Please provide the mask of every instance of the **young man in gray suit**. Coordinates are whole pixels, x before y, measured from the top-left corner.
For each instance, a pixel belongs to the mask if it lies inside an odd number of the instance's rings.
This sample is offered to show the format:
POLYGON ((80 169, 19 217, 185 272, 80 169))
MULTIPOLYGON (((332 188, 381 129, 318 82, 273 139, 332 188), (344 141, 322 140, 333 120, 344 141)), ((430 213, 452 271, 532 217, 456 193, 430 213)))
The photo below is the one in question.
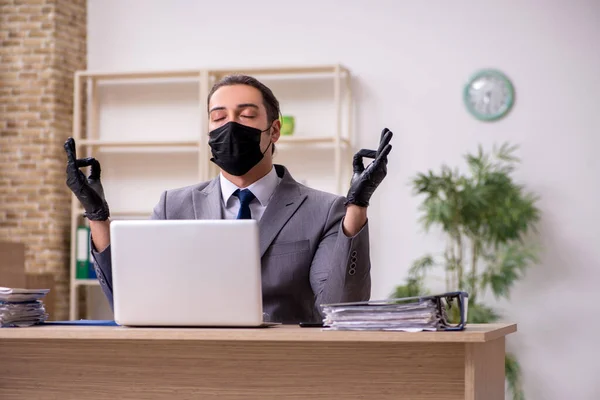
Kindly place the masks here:
MULTIPOLYGON (((156 219, 218 219, 253 218, 259 221, 260 246, 262 271, 263 308, 271 321, 286 323, 322 320, 319 305, 325 303, 369 300, 371 287, 367 209, 370 197, 386 175, 387 156, 391 149, 392 132, 386 129, 382 132, 378 151, 361 149, 354 157, 354 173, 347 196, 343 197, 311 189, 296 182, 284 166, 273 164, 274 147, 280 135, 279 104, 271 90, 254 78, 242 75, 233 75, 224 78, 213 87, 208 97, 209 113, 209 143, 212 153, 211 161, 220 167, 220 175, 213 180, 195 185, 163 192, 151 218, 156 219), (365 169, 363 157, 375 159, 365 169)), ((70 137, 65 144, 67 156, 67 184, 82 204, 90 224, 92 240, 92 254, 99 282, 112 308, 112 284, 109 225, 109 211, 100 180, 100 163, 92 158, 76 159, 75 142, 70 137), (86 178, 79 168, 91 166, 90 176, 86 178)))

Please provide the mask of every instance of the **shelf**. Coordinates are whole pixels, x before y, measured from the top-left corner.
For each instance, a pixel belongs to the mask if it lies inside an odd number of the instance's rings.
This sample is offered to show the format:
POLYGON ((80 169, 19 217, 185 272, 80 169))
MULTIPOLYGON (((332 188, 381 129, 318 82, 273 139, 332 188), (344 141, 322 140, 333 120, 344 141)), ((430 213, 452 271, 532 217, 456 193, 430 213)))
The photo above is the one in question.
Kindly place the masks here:
POLYGON ((112 147, 102 147, 98 146, 98 152, 104 154, 153 154, 151 153, 160 154, 175 154, 173 153, 182 154, 197 154, 199 150, 196 145, 196 148, 180 146, 163 146, 149 147, 151 146, 143 147, 139 146, 125 147, 120 147, 116 146, 112 147))
MULTIPOLYGON (((144 218, 148 218, 152 215, 152 210, 146 211, 137 211, 133 210, 129 211, 114 211, 110 210, 110 218, 115 219, 127 217, 140 218, 140 219, 144 218)), ((78 208, 76 212, 81 216, 85 212, 83 208, 78 208)))
POLYGON ((112 152, 116 153, 121 152, 178 152, 195 153, 199 151, 199 141, 194 141, 190 140, 186 141, 150 141, 146 142, 140 141, 120 141, 84 139, 81 139, 76 142, 80 146, 85 146, 94 147, 103 152, 112 152))
POLYGON ((90 146, 113 147, 165 147, 188 146, 198 146, 199 142, 196 140, 170 141, 150 141, 146 142, 142 141, 119 141, 103 140, 85 139, 81 139, 77 142, 82 145, 90 146))
MULTIPOLYGON (((78 145, 94 147, 99 151, 105 153, 150 153, 155 152, 184 153, 197 153, 199 150, 199 141, 149 142, 134 141, 130 142, 120 141, 89 140, 85 139, 78 140, 78 145)), ((281 136, 276 144, 295 145, 326 144, 335 145, 335 138, 328 136, 281 136)), ((350 142, 345 138, 340 138, 340 143, 345 146, 349 146, 350 142)))
MULTIPOLYGON (((123 199, 115 202, 115 210, 111 210, 110 220, 150 220, 154 203, 148 199, 167 187, 178 187, 213 179, 216 166, 211 161, 211 152, 208 143, 208 123, 206 115, 208 93, 215 80, 230 74, 240 73, 256 77, 283 94, 279 99, 287 106, 289 101, 289 113, 303 120, 303 127, 297 126, 294 135, 280 136, 277 144, 283 159, 298 163, 317 177, 316 182, 334 183, 339 194, 349 179, 347 157, 353 146, 353 119, 351 71, 339 63, 334 62, 318 65, 216 65, 214 69, 201 67, 179 70, 75 71, 73 92, 73 132, 78 152, 101 159, 105 175, 107 193, 123 199), (327 163, 328 172, 324 174, 321 162, 327 163), (148 111, 157 118, 147 120, 148 111), (127 197, 129 188, 136 192, 127 197), (310 119, 301 118, 305 113, 310 119), (141 125, 139 118, 146 118, 141 125)), ((70 269, 72 278, 76 277, 76 228, 81 225, 89 226, 79 201, 72 195, 70 269)), ((99 286, 98 279, 71 279, 71 289, 99 286)), ((70 298, 70 319, 80 318, 79 295, 70 298)), ((331 190, 323 184, 323 190, 331 190)))
MULTIPOLYGON (((335 137, 327 136, 287 136, 281 135, 275 145, 280 144, 335 144, 335 137)), ((348 139, 344 138, 340 138, 340 143, 344 145, 349 145, 350 143, 348 139)))
POLYGON ((343 75, 349 75, 349 72, 347 68, 341 65, 316 65, 312 66, 262 68, 260 67, 253 67, 233 69, 216 69, 208 70, 209 74, 218 79, 221 77, 232 74, 241 73, 263 78, 266 76, 277 78, 313 78, 317 77, 330 78, 334 77, 338 70, 343 75))
MULTIPOLYGON (((255 67, 239 68, 235 69, 231 68, 210 69, 206 70, 211 76, 222 76, 235 73, 242 73, 254 75, 269 75, 273 76, 294 75, 322 75, 332 77, 338 69, 343 74, 349 75, 348 69, 341 65, 314 65, 287 67, 255 67)), ((76 77, 87 78, 111 80, 136 79, 159 79, 182 78, 194 78, 199 79, 203 71, 200 68, 195 70, 163 71, 129 71, 117 72, 95 71, 80 71, 76 72, 76 77)))
POLYGON ((150 79, 173 78, 199 78, 201 74, 201 70, 182 70, 178 71, 148 71, 114 72, 90 71, 80 71, 76 72, 76 77, 82 77, 100 79, 150 79))
POLYGON ((115 211, 110 213, 116 216, 147 216, 151 214, 153 210, 146 210, 142 211, 138 210, 131 210, 127 211, 115 211))
POLYGON ((111 211, 111 215, 110 217, 112 220, 129 218, 130 219, 149 219, 152 214, 152 211, 119 211, 115 212, 111 211))
POLYGON ((75 279, 74 282, 75 286, 99 286, 99 281, 96 279, 75 279))

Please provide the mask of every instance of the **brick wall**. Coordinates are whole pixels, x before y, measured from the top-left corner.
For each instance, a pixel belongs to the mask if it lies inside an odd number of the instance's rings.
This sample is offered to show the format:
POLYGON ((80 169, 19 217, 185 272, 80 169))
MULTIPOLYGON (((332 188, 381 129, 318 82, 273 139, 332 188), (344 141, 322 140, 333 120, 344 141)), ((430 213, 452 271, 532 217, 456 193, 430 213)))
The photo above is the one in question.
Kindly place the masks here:
POLYGON ((0 0, 0 240, 23 242, 26 246, 26 272, 31 273, 53 273, 56 281, 56 319, 68 319, 70 224, 70 194, 65 184, 65 157, 62 145, 72 131, 73 71, 86 68, 86 0, 0 0))

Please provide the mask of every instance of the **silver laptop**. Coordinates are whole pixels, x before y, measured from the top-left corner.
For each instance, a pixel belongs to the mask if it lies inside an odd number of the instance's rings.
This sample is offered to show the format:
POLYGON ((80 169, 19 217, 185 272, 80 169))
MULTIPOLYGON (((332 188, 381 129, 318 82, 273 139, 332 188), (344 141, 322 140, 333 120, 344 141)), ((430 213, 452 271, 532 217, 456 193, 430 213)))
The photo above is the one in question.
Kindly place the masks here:
POLYGON ((128 326, 175 326, 246 327, 271 325, 263 322, 260 251, 257 220, 136 220, 132 221, 113 221, 110 226, 114 308, 115 323, 128 326))

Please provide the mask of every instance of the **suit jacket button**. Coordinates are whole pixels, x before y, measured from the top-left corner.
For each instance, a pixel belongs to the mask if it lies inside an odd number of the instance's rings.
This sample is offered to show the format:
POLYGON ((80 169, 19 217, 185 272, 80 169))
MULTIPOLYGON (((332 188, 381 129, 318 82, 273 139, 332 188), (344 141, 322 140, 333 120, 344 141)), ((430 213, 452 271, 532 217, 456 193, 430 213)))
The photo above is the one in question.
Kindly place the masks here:
POLYGON ((351 256, 354 258, 356 258, 357 254, 357 251, 356 250, 352 252, 351 256))
POLYGON ((350 276, 351 275, 355 275, 356 271, 356 269, 354 268, 350 268, 348 272, 350 276))

